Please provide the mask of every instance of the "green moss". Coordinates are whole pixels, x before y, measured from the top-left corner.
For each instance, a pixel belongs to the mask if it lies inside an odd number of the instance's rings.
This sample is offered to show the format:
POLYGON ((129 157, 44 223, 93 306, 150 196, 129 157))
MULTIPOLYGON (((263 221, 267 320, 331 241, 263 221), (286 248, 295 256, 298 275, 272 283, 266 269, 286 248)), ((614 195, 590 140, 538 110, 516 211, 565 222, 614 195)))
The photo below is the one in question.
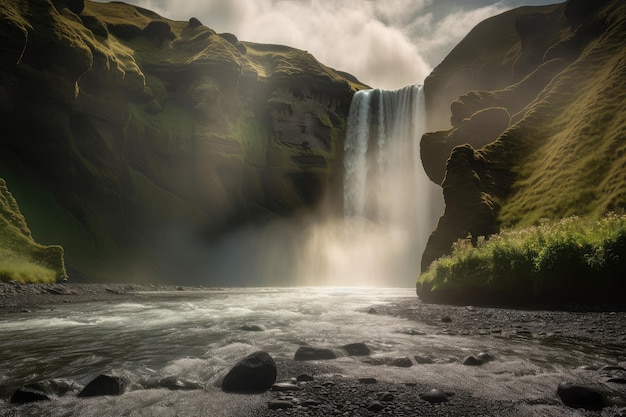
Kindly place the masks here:
POLYGON ((0 281, 35 282, 54 282, 66 277, 62 248, 58 246, 46 246, 38 244, 33 240, 29 229, 13 195, 8 191, 5 181, 0 178, 0 281))

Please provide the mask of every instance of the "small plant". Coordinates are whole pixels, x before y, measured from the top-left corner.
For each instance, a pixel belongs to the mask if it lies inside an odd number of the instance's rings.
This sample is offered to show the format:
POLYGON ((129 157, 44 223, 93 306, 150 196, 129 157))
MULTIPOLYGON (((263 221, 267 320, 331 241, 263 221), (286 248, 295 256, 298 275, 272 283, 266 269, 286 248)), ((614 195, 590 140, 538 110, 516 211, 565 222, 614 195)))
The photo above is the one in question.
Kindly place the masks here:
POLYGON ((513 230, 505 230, 498 234, 487 238, 479 237, 473 245, 470 237, 454 243, 451 255, 438 259, 418 278, 417 289, 421 297, 427 299, 454 292, 454 298, 477 297, 488 303, 498 303, 498 296, 503 303, 555 302, 577 302, 616 299, 626 285, 626 279, 622 278, 626 269, 626 216, 611 213, 597 221, 575 217, 568 218, 557 221, 541 220, 537 226, 513 230))

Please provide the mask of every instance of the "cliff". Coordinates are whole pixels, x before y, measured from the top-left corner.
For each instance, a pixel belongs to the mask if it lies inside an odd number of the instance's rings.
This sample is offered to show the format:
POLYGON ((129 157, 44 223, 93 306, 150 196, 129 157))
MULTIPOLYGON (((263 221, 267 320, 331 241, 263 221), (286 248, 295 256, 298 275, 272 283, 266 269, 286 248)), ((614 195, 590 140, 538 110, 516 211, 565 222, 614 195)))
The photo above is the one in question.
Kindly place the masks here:
POLYGON ((126 280, 134 268, 173 273, 182 262, 161 249, 167 234, 182 232, 208 240, 243 224, 291 214, 320 205, 330 195, 340 192, 342 157, 341 141, 352 94, 362 86, 355 78, 326 67, 306 52, 283 46, 241 42, 233 34, 218 34, 193 17, 185 22, 171 21, 145 9, 117 2, 105 4, 79 0, 0 0, 0 114, 4 122, 0 153, 0 177, 5 179, 37 241, 62 245, 70 274, 87 276, 91 279, 126 280))
POLYGON ((621 212, 626 206, 626 110, 623 105, 626 99, 626 3, 617 0, 591 1, 571 0, 564 4, 516 9, 487 20, 471 31, 426 80, 425 89, 432 132, 425 134, 421 141, 422 160, 429 177, 442 186, 446 206, 436 230, 432 233, 422 259, 422 270, 426 271, 432 261, 450 252, 453 242, 471 235, 474 244, 478 236, 488 236, 503 229, 515 229, 539 224, 542 219, 559 219, 575 216, 597 220, 612 211, 621 212))

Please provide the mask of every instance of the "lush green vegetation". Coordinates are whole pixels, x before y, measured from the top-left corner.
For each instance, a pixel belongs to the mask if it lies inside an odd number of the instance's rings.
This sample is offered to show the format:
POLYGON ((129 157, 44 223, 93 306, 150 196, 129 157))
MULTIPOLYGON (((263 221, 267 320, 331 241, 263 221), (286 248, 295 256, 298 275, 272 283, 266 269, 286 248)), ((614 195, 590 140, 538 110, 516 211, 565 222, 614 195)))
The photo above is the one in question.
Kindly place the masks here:
POLYGON ((623 276, 626 271, 626 215, 610 214, 597 221, 575 217, 554 221, 542 220, 539 225, 521 229, 506 230, 487 239, 483 237, 460 240, 455 243, 452 254, 436 260, 418 280, 417 291, 422 299, 436 301, 442 297, 451 300, 492 304, 556 303, 610 301, 620 301, 624 293, 626 282, 623 276))

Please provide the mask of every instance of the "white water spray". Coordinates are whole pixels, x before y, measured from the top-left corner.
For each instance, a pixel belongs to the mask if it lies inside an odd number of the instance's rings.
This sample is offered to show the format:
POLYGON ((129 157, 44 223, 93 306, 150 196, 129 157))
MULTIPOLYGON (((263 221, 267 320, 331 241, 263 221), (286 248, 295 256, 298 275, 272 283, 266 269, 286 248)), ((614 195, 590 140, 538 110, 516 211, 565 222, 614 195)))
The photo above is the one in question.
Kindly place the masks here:
MULTIPOLYGON (((411 85, 398 90, 368 90, 357 92, 353 99, 349 115, 345 146, 344 213, 346 218, 363 218, 376 223, 391 233, 400 233, 407 240, 405 250, 412 253, 417 260, 423 251, 428 237, 434 226, 433 211, 433 199, 442 193, 427 177, 423 169, 419 153, 419 144, 425 126, 423 90, 421 86, 411 85)), ((416 261, 412 266, 419 265, 416 261)))

